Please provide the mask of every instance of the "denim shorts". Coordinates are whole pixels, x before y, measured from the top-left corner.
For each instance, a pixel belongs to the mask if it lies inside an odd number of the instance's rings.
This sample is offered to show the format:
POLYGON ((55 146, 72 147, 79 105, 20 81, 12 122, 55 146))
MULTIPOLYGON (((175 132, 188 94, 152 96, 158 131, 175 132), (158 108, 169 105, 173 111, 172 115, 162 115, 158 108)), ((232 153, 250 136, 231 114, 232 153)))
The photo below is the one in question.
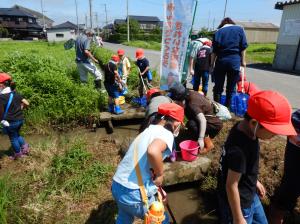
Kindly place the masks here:
POLYGON ((104 82, 104 85, 107 92, 110 97, 115 98, 113 99, 119 98, 120 94, 118 87, 119 86, 114 85, 116 84, 111 84, 104 82))

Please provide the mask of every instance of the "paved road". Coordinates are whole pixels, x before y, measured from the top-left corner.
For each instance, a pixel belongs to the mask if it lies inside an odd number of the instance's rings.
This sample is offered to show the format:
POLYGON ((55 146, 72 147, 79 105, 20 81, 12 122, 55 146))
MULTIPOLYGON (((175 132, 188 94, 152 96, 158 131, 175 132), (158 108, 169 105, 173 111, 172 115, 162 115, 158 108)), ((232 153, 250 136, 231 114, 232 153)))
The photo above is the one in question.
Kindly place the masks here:
MULTIPOLYGON (((270 71, 254 68, 249 68, 249 66, 246 70, 247 79, 252 82, 256 83, 258 87, 262 89, 266 89, 275 90, 280 92, 287 97, 292 105, 293 109, 300 109, 300 76, 292 75, 280 72, 270 71)), ((153 69, 157 69, 159 71, 161 55, 159 51, 149 50, 145 50, 146 57, 150 60, 150 64, 153 69)), ((135 53, 136 47, 130 47, 119 44, 104 43, 104 47, 115 51, 119 48, 123 48, 128 56, 133 59, 135 58, 135 53)), ((211 82, 209 87, 212 88, 211 82)), ((208 95, 211 96, 211 94, 208 95)))

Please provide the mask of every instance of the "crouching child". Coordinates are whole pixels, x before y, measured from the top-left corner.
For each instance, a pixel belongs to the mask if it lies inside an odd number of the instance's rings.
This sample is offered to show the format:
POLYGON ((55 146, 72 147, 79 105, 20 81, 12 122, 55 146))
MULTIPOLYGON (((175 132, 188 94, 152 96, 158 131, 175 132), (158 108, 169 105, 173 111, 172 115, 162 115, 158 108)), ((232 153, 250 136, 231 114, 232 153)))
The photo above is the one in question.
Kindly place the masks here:
MULTIPOLYGON (((156 194, 158 193, 158 188, 162 185, 164 177, 163 163, 163 159, 171 154, 174 138, 178 133, 184 118, 184 109, 180 106, 173 103, 159 104, 158 113, 152 124, 141 133, 137 137, 130 146, 125 156, 120 163, 113 178, 112 189, 112 194, 118 206, 118 214, 116 222, 118 224, 128 224, 133 223, 135 217, 143 219, 148 212, 149 207, 154 203, 156 194), (155 178, 153 178, 153 173, 155 174, 155 178)), ((162 223, 169 223, 168 215, 165 212, 165 218, 162 223)))

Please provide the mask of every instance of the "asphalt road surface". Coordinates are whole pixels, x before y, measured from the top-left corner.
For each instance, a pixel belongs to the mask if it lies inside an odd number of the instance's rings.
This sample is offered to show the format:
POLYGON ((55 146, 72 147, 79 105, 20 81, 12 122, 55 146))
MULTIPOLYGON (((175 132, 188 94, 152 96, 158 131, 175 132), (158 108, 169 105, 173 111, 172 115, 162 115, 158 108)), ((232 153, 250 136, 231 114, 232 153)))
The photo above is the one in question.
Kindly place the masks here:
MULTIPOLYGON (((296 75, 290 74, 274 71, 265 70, 262 68, 254 68, 255 66, 249 65, 246 70, 247 81, 254 82, 260 89, 275 90, 281 93, 287 97, 291 104, 294 109, 300 109, 300 75, 296 75)), ((149 59, 151 68, 159 71, 160 65, 161 55, 160 51, 149 50, 145 50, 145 56, 149 59)), ((114 44, 105 42, 104 47, 112 50, 116 52, 120 48, 125 49, 125 54, 134 60, 135 58, 135 50, 138 48, 125 46, 120 44, 114 44)), ((212 89, 213 85, 212 83, 208 83, 211 90, 212 89)), ((209 96, 212 97, 211 91, 210 92, 209 96)))

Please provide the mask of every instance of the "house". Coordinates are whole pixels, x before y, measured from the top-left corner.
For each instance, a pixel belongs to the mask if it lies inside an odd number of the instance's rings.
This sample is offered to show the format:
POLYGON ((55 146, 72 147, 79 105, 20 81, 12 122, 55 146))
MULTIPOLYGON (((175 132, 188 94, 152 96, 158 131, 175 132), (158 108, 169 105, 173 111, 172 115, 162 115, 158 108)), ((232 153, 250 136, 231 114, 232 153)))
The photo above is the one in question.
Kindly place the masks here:
POLYGON ((283 10, 282 16, 276 50, 274 59, 273 64, 273 68, 282 70, 291 71, 295 72, 300 74, 300 0, 290 0, 292 1, 278 2, 275 5, 275 9, 283 10))
MULTIPOLYGON (((162 28, 163 23, 162 22, 158 17, 152 16, 143 16, 129 15, 129 20, 135 20, 140 24, 140 28, 146 32, 148 32, 158 27, 162 28)), ((114 26, 127 23, 127 18, 124 20, 120 19, 116 19, 114 22, 114 26)))
POLYGON ((47 29, 47 39, 49 42, 65 41, 71 39, 76 39, 77 33, 77 29, 78 29, 77 25, 74 24, 68 21, 67 22, 51 27, 53 28, 47 29))
POLYGON ((16 39, 18 39, 30 37, 41 37, 42 35, 42 27, 38 24, 36 19, 33 15, 22 10, 18 8, 0 8, 0 26, 5 28, 7 29, 9 33, 9 37, 16 39))
POLYGON ((28 13, 34 16, 35 17, 37 22, 41 27, 50 28, 53 26, 54 21, 41 13, 33 10, 31 9, 29 9, 19 5, 14 5, 13 8, 15 8, 19 9, 24 12, 28 13), (44 23, 45 21, 45 25, 44 23))
POLYGON ((250 43, 275 43, 277 40, 279 31, 279 27, 271 23, 253 22, 248 22, 236 21, 236 24, 242 26, 244 29, 246 34, 247 40, 250 43))

